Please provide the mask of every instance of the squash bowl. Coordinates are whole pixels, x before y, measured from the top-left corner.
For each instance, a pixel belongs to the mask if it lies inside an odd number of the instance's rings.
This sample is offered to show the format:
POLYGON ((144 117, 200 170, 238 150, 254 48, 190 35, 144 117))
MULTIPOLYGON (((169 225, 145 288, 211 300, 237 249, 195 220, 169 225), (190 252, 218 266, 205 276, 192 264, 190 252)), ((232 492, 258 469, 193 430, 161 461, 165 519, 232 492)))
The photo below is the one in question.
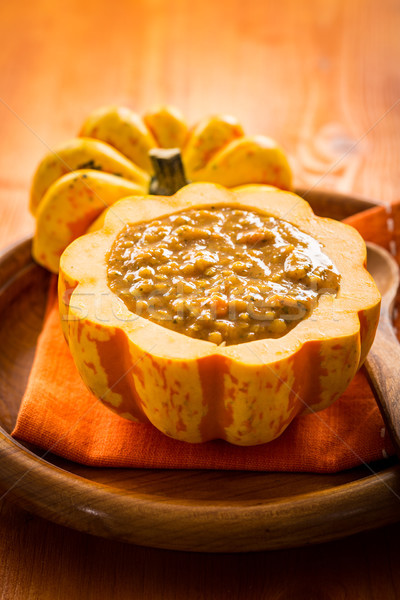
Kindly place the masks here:
POLYGON ((327 408, 342 394, 363 362, 373 341, 379 317, 380 295, 371 277, 365 269, 366 249, 361 237, 351 226, 314 215, 308 203, 295 194, 260 185, 243 186, 232 191, 211 183, 193 183, 183 188, 173 196, 135 196, 118 201, 106 213, 101 229, 82 236, 69 245, 61 256, 59 276, 59 303, 63 330, 76 365, 85 384, 104 404, 124 418, 151 423, 164 434, 178 440, 195 443, 221 438, 233 444, 246 446, 267 443, 280 435, 295 417, 327 408), (218 206, 238 206, 259 211, 287 221, 319 242, 341 274, 340 289, 336 295, 321 295, 311 315, 282 337, 221 346, 173 331, 129 311, 122 300, 107 285, 107 258, 115 240, 127 223, 147 222, 191 207, 207 206, 211 204, 218 206))

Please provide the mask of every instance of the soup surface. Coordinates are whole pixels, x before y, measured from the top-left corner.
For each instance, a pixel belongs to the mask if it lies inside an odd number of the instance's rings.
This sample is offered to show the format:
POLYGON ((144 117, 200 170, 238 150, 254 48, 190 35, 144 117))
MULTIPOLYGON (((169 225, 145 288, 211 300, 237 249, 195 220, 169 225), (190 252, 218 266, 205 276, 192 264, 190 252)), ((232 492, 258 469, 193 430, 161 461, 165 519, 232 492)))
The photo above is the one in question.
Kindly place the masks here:
POLYGON ((156 220, 126 226, 116 239, 109 255, 107 268, 108 284, 111 290, 120 297, 131 312, 186 335, 219 344, 236 344, 264 338, 280 337, 310 315, 321 293, 337 294, 340 283, 340 275, 317 241, 288 222, 257 211, 230 206, 208 207, 188 209, 156 220))

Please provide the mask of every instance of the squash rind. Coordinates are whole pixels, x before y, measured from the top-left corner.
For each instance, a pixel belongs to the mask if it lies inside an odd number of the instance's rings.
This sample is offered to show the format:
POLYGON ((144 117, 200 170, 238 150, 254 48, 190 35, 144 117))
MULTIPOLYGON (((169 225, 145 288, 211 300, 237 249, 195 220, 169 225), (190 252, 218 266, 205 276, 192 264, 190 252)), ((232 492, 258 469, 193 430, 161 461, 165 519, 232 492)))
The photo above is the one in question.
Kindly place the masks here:
POLYGON ((70 172, 56 180, 47 191, 38 208, 36 215, 36 232, 33 238, 33 244, 32 253, 35 260, 52 272, 57 273, 59 268, 59 259, 65 248, 74 240, 85 233, 91 224, 108 208, 118 200, 135 194, 142 195, 144 190, 141 185, 105 172, 99 172, 85 169, 70 172))
MULTIPOLYGON (((84 169, 96 170, 99 180, 104 172, 121 178, 121 187, 134 183, 143 195, 148 193, 152 171, 149 150, 156 147, 176 147, 182 150, 182 158, 189 181, 212 181, 229 186, 250 183, 272 184, 283 189, 290 189, 292 176, 289 163, 282 149, 274 142, 262 136, 246 137, 241 126, 233 117, 216 115, 204 119, 190 131, 178 109, 167 106, 148 111, 142 118, 127 107, 111 106, 98 109, 88 116, 82 126, 78 137, 49 152, 41 161, 35 173, 31 187, 30 210, 36 218, 41 204, 45 200, 54 206, 56 213, 53 218, 63 224, 65 204, 58 206, 55 199, 49 201, 49 195, 56 194, 58 180, 68 173, 84 169)), ((58 272, 58 260, 54 261, 52 243, 42 220, 37 219, 34 244, 41 249, 33 255, 38 263, 54 272, 58 272)), ((80 236, 79 222, 93 222, 96 218, 88 201, 76 216, 77 225, 75 229, 80 236), (86 215, 82 215, 82 209, 86 207, 86 215)), ((107 190, 107 185, 100 180, 105 198, 113 197, 114 189, 107 190)), ((68 211, 68 224, 71 225, 72 204, 68 211)), ((61 234, 58 245, 66 247, 61 234)))
POLYGON ((60 267, 60 310, 64 331, 79 372, 91 391, 114 411, 126 417, 152 423, 165 434, 176 439, 195 443, 220 438, 238 445, 254 445, 268 442, 280 435, 297 415, 320 410, 328 406, 341 395, 362 363, 372 342, 379 314, 380 296, 372 279, 365 269, 365 243, 354 229, 339 222, 316 217, 307 203, 294 194, 263 186, 245 186, 233 192, 213 184, 190 184, 171 197, 138 197, 119 201, 106 213, 102 229, 81 237, 70 245, 62 255, 60 267), (287 220, 320 241, 342 275, 341 286, 336 297, 322 296, 313 313, 282 338, 263 340, 223 347, 182 335, 129 312, 123 302, 108 289, 106 274, 106 255, 124 223, 143 222, 191 207, 211 204, 250 207, 287 220), (122 356, 122 360, 108 364, 106 356, 122 356), (105 339, 108 347, 106 355, 100 348, 105 339), (125 387, 121 392, 117 386, 126 378, 125 387))

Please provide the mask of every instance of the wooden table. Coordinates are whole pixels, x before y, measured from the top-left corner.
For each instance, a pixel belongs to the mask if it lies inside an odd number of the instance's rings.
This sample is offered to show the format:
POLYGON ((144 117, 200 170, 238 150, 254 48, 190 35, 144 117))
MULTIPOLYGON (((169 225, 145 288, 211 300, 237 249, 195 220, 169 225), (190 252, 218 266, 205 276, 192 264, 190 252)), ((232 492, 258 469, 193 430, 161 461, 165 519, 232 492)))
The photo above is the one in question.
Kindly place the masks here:
MULTIPOLYGON (((28 192, 31 175, 47 148, 75 135, 84 116, 96 107, 107 104, 129 105, 139 112, 163 102, 179 106, 191 123, 209 113, 228 112, 239 118, 249 133, 262 132, 278 139, 290 155, 297 185, 357 193, 387 203, 399 198, 400 114, 400 12, 396 0, 315 0, 311 2, 254 0, 191 0, 142 0, 113 3, 72 0, 62 7, 50 0, 18 1, 1 5, 0 102, 1 143, 0 160, 0 247, 32 232, 33 222, 27 211, 28 192)), ((5 600, 119 598, 205 599, 352 598, 400 598, 399 545, 400 524, 316 547, 237 555, 190 554, 136 547, 92 537, 46 522, 13 505, 7 497, 0 502, 0 594, 5 600)))

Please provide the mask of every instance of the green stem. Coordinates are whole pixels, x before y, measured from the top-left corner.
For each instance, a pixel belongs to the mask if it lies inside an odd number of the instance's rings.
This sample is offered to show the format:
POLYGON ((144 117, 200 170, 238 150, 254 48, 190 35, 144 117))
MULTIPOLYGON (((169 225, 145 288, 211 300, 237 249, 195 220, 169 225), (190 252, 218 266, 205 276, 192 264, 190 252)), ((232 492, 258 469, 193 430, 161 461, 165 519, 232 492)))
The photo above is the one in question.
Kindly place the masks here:
POLYGON ((188 182, 186 178, 182 161, 180 150, 177 148, 166 149, 160 148, 150 150, 149 155, 151 159, 154 171, 154 175, 150 184, 150 194, 155 195, 162 195, 169 196, 175 194, 181 187, 186 186, 188 182))

